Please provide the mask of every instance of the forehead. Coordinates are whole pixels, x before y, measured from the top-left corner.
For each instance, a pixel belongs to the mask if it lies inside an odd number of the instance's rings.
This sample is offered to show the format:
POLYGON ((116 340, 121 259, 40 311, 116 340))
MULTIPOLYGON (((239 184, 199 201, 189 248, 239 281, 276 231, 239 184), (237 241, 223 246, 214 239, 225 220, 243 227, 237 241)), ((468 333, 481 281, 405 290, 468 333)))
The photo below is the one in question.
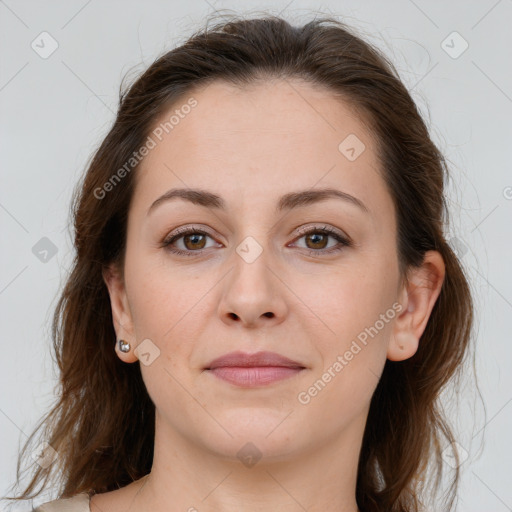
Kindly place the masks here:
POLYGON ((389 205, 372 134, 356 111, 347 103, 325 88, 295 79, 258 81, 248 86, 239 87, 222 81, 213 82, 186 95, 172 106, 156 123, 150 135, 154 140, 155 146, 144 159, 137 173, 137 202, 147 203, 171 187, 198 187, 210 190, 241 206, 241 198, 252 199, 254 203, 295 190, 319 187, 334 187, 356 196, 369 206, 374 215, 389 205), (184 107, 191 104, 191 98, 195 103, 194 108, 184 107))

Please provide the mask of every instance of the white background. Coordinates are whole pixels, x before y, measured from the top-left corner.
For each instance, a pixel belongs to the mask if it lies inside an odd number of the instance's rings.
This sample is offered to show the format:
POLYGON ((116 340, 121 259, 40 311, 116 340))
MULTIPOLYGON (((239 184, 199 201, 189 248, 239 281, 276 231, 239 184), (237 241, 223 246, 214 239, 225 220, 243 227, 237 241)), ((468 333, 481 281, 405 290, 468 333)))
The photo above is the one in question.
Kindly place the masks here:
MULTIPOLYGON (((57 375, 51 356, 49 333, 51 314, 73 254, 68 228, 70 195, 91 154, 112 123, 117 106, 120 81, 128 70, 141 71, 163 52, 175 46, 204 24, 205 17, 218 9, 257 13, 266 10, 298 23, 309 19, 311 11, 337 16, 389 55, 427 120, 434 139, 449 161, 452 178, 448 195, 453 223, 449 235, 470 276, 477 307, 475 346, 478 378, 487 412, 485 417, 469 377, 454 413, 460 443, 470 454, 462 466, 463 476, 458 510, 465 512, 512 511, 512 472, 510 435, 512 423, 512 343, 509 320, 512 316, 512 270, 511 259, 512 179, 510 153, 512 142, 512 0, 452 1, 395 0, 391 1, 303 1, 245 2, 204 0, 139 2, 86 0, 63 2, 0 0, 0 123, 1 165, 0 212, 1 237, 0 302, 2 336, 0 422, 0 495, 12 492, 17 452, 40 417, 53 401, 57 375), (58 49, 44 60, 30 46, 44 30, 58 42, 58 49), (32 247, 43 237, 48 237, 59 251, 44 264, 33 254, 32 247), (453 59, 466 40, 469 46, 462 54, 453 59), (452 46, 452 57, 442 47, 452 46)), ((54 497, 49 491, 35 505, 54 497)), ((29 502, 12 510, 29 510, 29 502)))

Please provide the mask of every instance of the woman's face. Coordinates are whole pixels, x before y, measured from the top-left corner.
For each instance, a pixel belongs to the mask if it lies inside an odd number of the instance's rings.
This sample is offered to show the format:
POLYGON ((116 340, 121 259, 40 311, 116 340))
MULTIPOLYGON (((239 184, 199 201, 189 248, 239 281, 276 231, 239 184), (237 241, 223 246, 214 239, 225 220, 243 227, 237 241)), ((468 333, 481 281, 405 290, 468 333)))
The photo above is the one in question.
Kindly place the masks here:
MULTIPOLYGON (((209 452, 229 457, 256 456, 273 458, 296 456, 347 435, 357 450, 370 402, 389 353, 390 336, 403 304, 398 271, 394 206, 381 175, 374 139, 352 110, 321 88, 296 80, 278 80, 240 89, 219 81, 186 97, 161 119, 164 124, 174 114, 171 129, 156 125, 151 135, 154 145, 137 170, 136 186, 129 212, 124 280, 110 287, 117 334, 137 347, 144 381, 157 410, 157 424, 163 438, 187 440, 209 452), (295 361, 301 369, 208 369, 213 360, 236 350, 248 354, 268 350, 295 361), (172 189, 181 193, 172 198, 158 200, 172 189), (321 193, 326 188, 339 194, 321 193)), ((120 358, 131 363, 130 355, 117 352, 120 358)))

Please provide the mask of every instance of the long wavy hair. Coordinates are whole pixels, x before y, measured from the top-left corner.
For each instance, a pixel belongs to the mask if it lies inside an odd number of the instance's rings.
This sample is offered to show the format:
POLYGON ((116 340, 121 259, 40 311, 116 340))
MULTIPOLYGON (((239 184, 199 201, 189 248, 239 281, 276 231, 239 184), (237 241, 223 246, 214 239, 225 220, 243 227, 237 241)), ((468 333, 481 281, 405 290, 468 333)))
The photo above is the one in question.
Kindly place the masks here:
MULTIPOLYGON (((123 364, 114 352, 115 335, 108 292, 101 273, 111 263, 123 266, 127 221, 137 165, 111 189, 106 200, 98 200, 98 191, 142 147, 160 117, 196 87, 218 80, 243 86, 265 78, 299 78, 327 89, 357 110, 377 140, 382 173, 393 200, 397 219, 397 250, 402 279, 407 280, 408 270, 421 265, 426 250, 440 251, 446 265, 445 279, 415 356, 397 363, 388 360, 371 401, 357 472, 356 501, 362 512, 418 512, 424 505, 424 498, 439 491, 444 467, 442 450, 456 441, 439 399, 448 382, 455 384, 470 351, 474 310, 470 285, 462 265, 443 234, 449 220, 444 188, 449 174, 445 159, 430 137, 427 126, 392 63, 381 52, 340 21, 330 16, 316 18, 302 26, 294 26, 278 16, 268 14, 249 18, 234 15, 194 33, 187 41, 155 60, 129 87, 121 86, 119 106, 113 126, 91 158, 87 170, 75 190, 72 203, 76 255, 53 315, 52 342, 60 374, 58 396, 50 411, 44 415, 22 449, 17 466, 17 476, 20 480, 20 465, 37 433, 58 453, 58 458, 46 468, 29 460, 33 475, 22 494, 9 500, 29 499, 40 494, 53 476, 58 481, 61 499, 83 492, 100 493, 120 488, 152 471, 155 408, 143 382, 139 365, 123 364)), ((451 510, 456 497, 460 469, 456 466, 450 479, 444 510, 451 510)))

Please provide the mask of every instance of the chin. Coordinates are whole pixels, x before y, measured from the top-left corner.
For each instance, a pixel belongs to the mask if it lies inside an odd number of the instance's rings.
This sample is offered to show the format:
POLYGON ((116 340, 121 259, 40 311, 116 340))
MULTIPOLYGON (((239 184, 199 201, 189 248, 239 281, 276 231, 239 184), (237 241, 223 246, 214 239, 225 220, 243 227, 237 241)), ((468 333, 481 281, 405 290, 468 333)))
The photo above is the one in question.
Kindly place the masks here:
POLYGON ((262 409, 249 408, 229 411, 224 414, 212 414, 224 428, 209 429, 208 432, 198 433, 206 449, 222 457, 241 459, 245 456, 255 458, 263 457, 267 459, 282 460, 297 450, 300 443, 300 438, 293 422, 286 418, 288 414, 281 411, 271 411, 262 409))

